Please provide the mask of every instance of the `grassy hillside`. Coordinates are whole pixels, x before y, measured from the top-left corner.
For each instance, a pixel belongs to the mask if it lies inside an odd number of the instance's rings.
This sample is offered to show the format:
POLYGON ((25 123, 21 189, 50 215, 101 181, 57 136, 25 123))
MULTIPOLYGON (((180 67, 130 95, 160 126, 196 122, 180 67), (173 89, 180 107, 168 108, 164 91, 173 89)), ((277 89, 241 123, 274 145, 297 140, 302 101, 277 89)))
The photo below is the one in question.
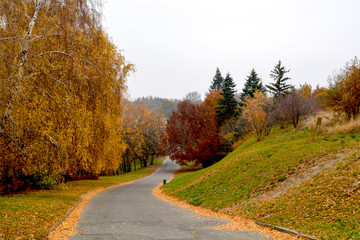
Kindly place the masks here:
POLYGON ((309 130, 291 131, 276 131, 258 143, 255 137, 249 139, 220 162, 208 168, 196 172, 181 174, 163 188, 166 193, 193 204, 232 214, 244 216, 259 221, 289 228, 323 239, 360 239, 360 154, 359 147, 360 135, 314 136, 309 130))

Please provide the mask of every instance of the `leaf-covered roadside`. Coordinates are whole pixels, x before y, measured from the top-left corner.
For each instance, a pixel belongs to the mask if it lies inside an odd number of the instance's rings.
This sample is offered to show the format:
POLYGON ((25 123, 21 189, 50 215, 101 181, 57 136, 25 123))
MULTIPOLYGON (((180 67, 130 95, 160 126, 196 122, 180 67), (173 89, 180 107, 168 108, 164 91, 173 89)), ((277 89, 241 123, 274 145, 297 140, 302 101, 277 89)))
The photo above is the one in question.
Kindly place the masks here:
POLYGON ((275 199, 250 204, 237 213, 263 222, 284 226, 295 229, 300 229, 305 233, 315 235, 322 239, 360 239, 360 153, 358 152, 349 157, 329 171, 320 174, 314 178, 298 187, 292 189, 287 193, 275 199))
POLYGON ((132 172, 118 176, 100 177, 99 180, 88 180, 76 181, 64 184, 57 185, 54 190, 46 190, 34 191, 24 194, 19 194, 11 196, 0 197, 0 239, 15 239, 19 237, 26 239, 43 239, 47 237, 48 232, 71 208, 80 198, 84 194, 94 189, 101 187, 128 182, 145 176, 154 172, 165 158, 159 158, 151 166, 132 172))

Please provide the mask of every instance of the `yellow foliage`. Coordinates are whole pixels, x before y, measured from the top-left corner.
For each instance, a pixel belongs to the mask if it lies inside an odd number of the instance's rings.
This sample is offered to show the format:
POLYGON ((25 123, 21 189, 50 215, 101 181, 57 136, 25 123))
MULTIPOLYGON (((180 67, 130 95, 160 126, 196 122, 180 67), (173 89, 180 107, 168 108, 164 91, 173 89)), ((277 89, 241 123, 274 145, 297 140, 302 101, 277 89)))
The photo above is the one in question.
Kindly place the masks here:
POLYGON ((122 103, 123 95, 126 88, 125 83, 128 73, 134 69, 132 64, 128 64, 103 31, 101 25, 100 12, 91 8, 90 0, 51 1, 47 0, 26 1, 8 0, 0 5, 0 14, 5 20, 0 29, 0 176, 15 177, 33 175, 45 171, 51 175, 95 174, 117 170, 126 147, 122 137, 118 132, 121 125, 122 103))
POLYGON ((245 100, 243 105, 242 112, 244 118, 249 122, 250 130, 256 132, 258 136, 258 140, 260 140, 266 128, 266 122, 268 115, 264 110, 264 108, 268 103, 268 99, 263 93, 258 90, 256 90, 253 98, 249 98, 245 100))
POLYGON ((299 92, 302 96, 306 98, 310 98, 312 94, 312 86, 310 84, 304 83, 306 84, 300 84, 300 87, 299 92))
POLYGON ((158 148, 160 143, 160 139, 164 132, 165 126, 164 115, 153 110, 149 111, 143 104, 135 105, 129 102, 125 104, 125 106, 121 127, 121 133, 126 145, 124 160, 122 163, 122 171, 126 172, 130 169, 132 162, 136 168, 136 162, 139 161, 142 166, 146 166, 149 159, 151 161, 160 154, 158 148))

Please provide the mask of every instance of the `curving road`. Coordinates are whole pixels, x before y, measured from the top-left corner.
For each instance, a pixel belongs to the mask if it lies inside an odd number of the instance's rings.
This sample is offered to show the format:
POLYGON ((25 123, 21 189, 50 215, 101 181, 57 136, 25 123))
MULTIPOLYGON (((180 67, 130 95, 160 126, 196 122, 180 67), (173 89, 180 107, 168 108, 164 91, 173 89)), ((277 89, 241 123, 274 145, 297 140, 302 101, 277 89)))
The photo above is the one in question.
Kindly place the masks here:
POLYGON ((202 239, 206 240, 217 239, 258 240, 268 239, 258 233, 243 231, 240 232, 236 231, 212 230, 214 226, 226 223, 228 221, 217 218, 198 216, 192 211, 169 203, 157 198, 152 194, 152 190, 164 179, 171 180, 173 173, 180 167, 175 163, 167 158, 162 167, 155 172, 150 176, 130 184, 105 190, 94 196, 82 212, 82 217, 79 221, 78 229, 80 233, 71 237, 70 239, 128 239, 132 240, 145 239, 202 239))

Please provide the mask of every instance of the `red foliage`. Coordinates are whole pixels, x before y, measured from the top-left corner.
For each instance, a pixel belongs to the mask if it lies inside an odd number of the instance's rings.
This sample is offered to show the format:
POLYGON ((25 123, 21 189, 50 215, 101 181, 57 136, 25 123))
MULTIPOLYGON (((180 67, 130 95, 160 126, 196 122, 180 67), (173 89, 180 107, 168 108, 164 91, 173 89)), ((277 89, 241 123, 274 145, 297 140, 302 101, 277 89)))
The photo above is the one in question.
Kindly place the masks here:
POLYGON ((201 164, 205 167, 210 165, 217 161, 221 158, 220 154, 218 153, 220 145, 220 139, 218 125, 218 121, 215 115, 214 109, 205 103, 198 105, 192 103, 188 101, 183 101, 178 104, 178 111, 173 113, 173 114, 168 121, 166 131, 168 139, 168 148, 171 159, 176 160, 181 165, 185 165, 191 163, 195 165, 201 164))

